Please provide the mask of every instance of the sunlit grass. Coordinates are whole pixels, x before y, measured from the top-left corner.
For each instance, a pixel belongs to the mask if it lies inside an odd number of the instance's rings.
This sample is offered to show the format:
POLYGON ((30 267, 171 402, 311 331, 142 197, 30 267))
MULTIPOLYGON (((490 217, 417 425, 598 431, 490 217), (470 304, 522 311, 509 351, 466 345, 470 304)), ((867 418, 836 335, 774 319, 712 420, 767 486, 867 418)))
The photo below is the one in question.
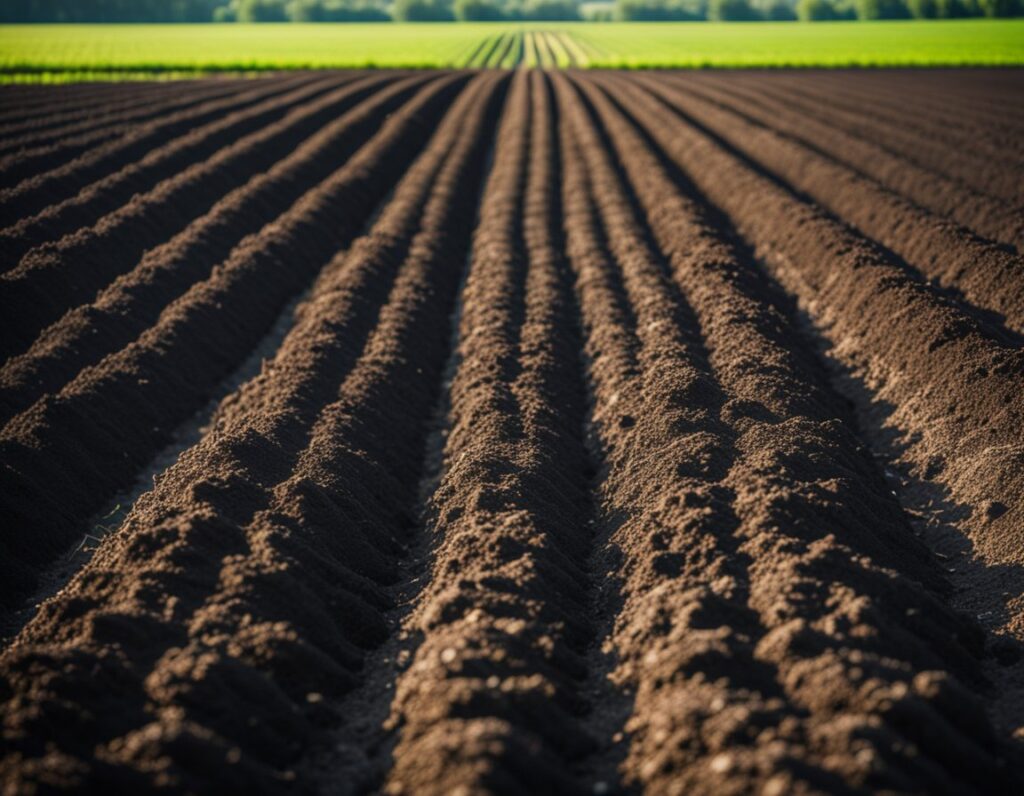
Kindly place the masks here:
POLYGON ((857 23, 562 23, 521 25, 496 23, 451 24, 191 25, 54 25, 0 26, 0 80, 58 82, 83 79, 170 78, 213 72, 260 72, 293 69, 390 67, 419 68, 471 66, 512 66, 518 63, 566 66, 571 56, 578 65, 604 68, 1024 65, 1024 20, 952 20, 857 23), (532 47, 538 33, 552 33, 550 57, 532 47), (490 44, 511 39, 515 44, 499 59, 490 44))

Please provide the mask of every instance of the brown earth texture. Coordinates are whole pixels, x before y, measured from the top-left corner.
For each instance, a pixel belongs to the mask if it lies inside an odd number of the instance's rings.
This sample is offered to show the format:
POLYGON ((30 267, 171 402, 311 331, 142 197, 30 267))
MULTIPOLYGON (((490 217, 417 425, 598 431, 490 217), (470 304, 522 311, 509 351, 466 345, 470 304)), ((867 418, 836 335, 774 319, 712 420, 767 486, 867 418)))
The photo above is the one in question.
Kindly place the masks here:
POLYGON ((95 792, 481 794, 1024 793, 1024 71, 588 73, 584 72, 329 72, 154 83, 0 89, 0 704, 0 782, 4 794, 95 792))

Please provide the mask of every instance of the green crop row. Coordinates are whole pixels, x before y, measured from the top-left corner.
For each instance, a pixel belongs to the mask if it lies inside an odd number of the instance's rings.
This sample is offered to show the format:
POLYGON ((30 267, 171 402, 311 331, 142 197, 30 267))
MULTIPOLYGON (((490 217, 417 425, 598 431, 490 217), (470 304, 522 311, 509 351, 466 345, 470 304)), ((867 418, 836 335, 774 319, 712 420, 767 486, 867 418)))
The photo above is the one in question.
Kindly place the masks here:
POLYGON ((496 23, 438 24, 128 25, 0 25, 0 80, 55 80, 187 75, 214 72, 261 72, 288 69, 393 67, 405 68, 470 67, 508 68, 518 66, 624 68, 784 67, 1024 65, 1024 20, 971 20, 796 24, 792 23, 561 23, 520 25, 496 23))

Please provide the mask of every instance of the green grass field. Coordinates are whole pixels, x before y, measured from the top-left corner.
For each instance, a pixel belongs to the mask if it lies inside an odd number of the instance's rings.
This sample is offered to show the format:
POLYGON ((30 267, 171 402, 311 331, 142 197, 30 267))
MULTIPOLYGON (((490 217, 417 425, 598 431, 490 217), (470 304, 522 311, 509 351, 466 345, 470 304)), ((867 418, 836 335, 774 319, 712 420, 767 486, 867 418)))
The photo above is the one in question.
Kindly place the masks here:
POLYGON ((1024 19, 1004 20, 973 19, 969 20, 804 23, 707 23, 582 25, 573 30, 578 38, 607 53, 601 60, 600 67, 780 67, 1020 65, 1024 64, 1024 19))
POLYGON ((63 25, 0 26, 0 80, 52 80, 163 75, 172 76, 218 71, 237 72, 336 67, 412 67, 545 65, 629 68, 707 67, 1024 65, 1024 20, 975 20, 812 23, 572 23, 518 25, 497 23, 454 24, 242 25, 63 25))

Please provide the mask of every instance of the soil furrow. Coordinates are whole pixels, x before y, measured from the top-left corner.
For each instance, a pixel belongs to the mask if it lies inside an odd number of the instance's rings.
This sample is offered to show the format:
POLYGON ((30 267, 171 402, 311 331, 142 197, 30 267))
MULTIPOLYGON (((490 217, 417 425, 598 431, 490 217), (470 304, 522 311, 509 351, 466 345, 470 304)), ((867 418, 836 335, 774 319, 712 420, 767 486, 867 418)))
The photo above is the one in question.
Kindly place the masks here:
POLYGON ((166 441, 167 432, 204 402, 210 389, 241 359, 291 296, 296 295, 338 249, 345 247, 421 144, 422 132, 440 110, 432 102, 410 126, 397 116, 376 139, 267 229, 246 239, 204 282, 197 283, 162 312, 159 321, 131 344, 85 371, 58 393, 47 395, 0 431, 0 448, 10 454, 0 475, 4 505, 13 523, 25 528, 47 528, 45 537, 33 533, 31 546, 23 536, 9 540, 8 561, 25 571, 59 552, 75 537, 83 522, 119 491, 166 441), (55 477, 65 483, 65 491, 57 496, 47 486, 55 477), (113 424, 98 419, 102 413, 113 411, 113 424), (95 466, 112 452, 118 452, 107 465, 95 466))
POLYGON ((520 71, 514 81, 497 147, 498 156, 484 196, 463 300, 456 372, 453 377, 441 482, 430 500, 431 568, 428 582, 406 629, 421 638, 406 670, 398 680, 390 722, 400 734, 385 789, 390 793, 478 792, 531 793, 544 788, 575 791, 565 765, 594 745, 575 719, 584 709, 577 685, 586 672, 582 655, 590 636, 586 615, 587 504, 581 387, 565 374, 564 362, 577 352, 565 266, 559 259, 551 202, 557 187, 544 85, 520 71))
POLYGON ((0 125, 7 127, 40 124, 51 118, 63 118, 71 112, 85 117, 97 106, 105 106, 112 102, 125 101, 135 98, 153 98, 184 90, 191 90, 191 84, 170 83, 135 82, 130 85, 109 83, 87 85, 79 84, 37 86, 34 92, 26 85, 18 86, 9 84, 0 86, 0 125))
POLYGON ((1024 154, 1016 151, 1018 147, 1012 135, 1006 134, 995 142, 985 139, 992 134, 989 128, 977 125, 957 133, 957 124, 970 123, 970 119, 933 118, 908 105, 908 98, 904 96, 902 102, 885 98, 883 85, 857 94, 847 83, 828 84, 779 76, 777 80, 751 82, 766 95, 775 97, 791 107, 799 107, 810 116, 820 119, 848 132, 885 147, 895 154, 911 160, 939 174, 945 175, 948 161, 966 158, 987 172, 994 173, 993 164, 1020 167, 1024 154))
POLYGON ((897 71, 890 80, 873 82, 882 84, 881 89, 888 91, 889 87, 910 92, 911 102, 920 101, 955 118, 976 120, 990 129, 996 128, 1003 123, 1018 125, 1024 122, 1024 112, 1012 101, 1018 97, 1021 86, 1019 75, 1013 75, 1017 70, 1007 69, 988 75, 973 75, 968 71, 945 71, 937 73, 944 78, 944 85, 915 85, 916 81, 910 71, 897 71), (1005 92, 986 90, 993 77, 1000 74, 1007 78, 1016 77, 1015 85, 1005 87, 1005 92))
MULTIPOLYGON (((944 138, 959 131, 963 142, 983 145, 986 139, 999 145, 990 154, 998 157, 1004 144, 1013 144, 1012 138, 998 139, 992 137, 1012 132, 1012 128, 1024 120, 1019 118, 1013 123, 1008 123, 1006 112, 1012 109, 1015 98, 1019 98, 1021 87, 1015 70, 993 70, 978 74, 972 83, 957 85, 956 72, 934 72, 935 77, 942 82, 942 88, 937 91, 916 81, 916 86, 901 80, 898 71, 875 76, 863 73, 850 73, 848 80, 836 80, 837 76, 823 73, 819 84, 837 98, 864 99, 885 111, 892 121, 904 115, 908 124, 926 134, 929 124, 934 125, 936 135, 944 138), (966 98, 989 94, 995 103, 996 114, 986 117, 961 105, 966 98), (1015 82, 1001 97, 996 96, 994 83, 1000 74, 1015 82)), ((816 87, 812 83, 807 83, 808 90, 816 87)), ((1020 143, 1015 147, 1020 152, 1020 143)))
POLYGON ((774 95, 729 83, 716 82, 709 93, 701 92, 705 99, 721 103, 763 126, 771 128, 796 140, 802 145, 851 168, 928 210, 947 216, 980 235, 1024 250, 1024 206, 994 199, 958 182, 917 166, 905 159, 828 123, 820 123, 814 119, 813 108, 789 102, 773 101, 774 95))
POLYGON ((284 96, 304 85, 324 84, 324 80, 304 76, 281 81, 258 83, 252 88, 222 99, 213 100, 142 126, 132 134, 85 154, 66 164, 23 181, 13 188, 0 190, 0 220, 5 228, 33 215, 48 206, 67 200, 89 185, 117 172, 180 138, 192 140, 208 126, 218 130, 240 118, 245 119, 245 110, 260 106, 276 97, 284 96))
MULTIPOLYGON (((98 709, 84 720, 103 746, 84 745, 74 732, 56 734, 47 772, 26 761, 13 773, 24 784, 46 782, 49 773, 72 772, 82 787, 95 788, 120 783, 190 790, 213 775, 218 789, 287 791, 302 785, 292 767, 305 747, 323 736, 324 727, 337 720, 325 702, 354 686, 363 652, 381 641, 387 584, 411 521, 404 510, 416 485, 416 437, 423 429, 445 354, 444 316, 450 309, 469 232, 460 217, 481 173, 484 146, 497 108, 496 76, 485 76, 462 96, 426 153, 410 171, 373 232, 324 273, 272 366, 246 390, 249 399, 229 405, 212 433, 168 472, 68 589, 48 604, 1 659, 4 677, 13 694, 23 682, 24 668, 56 663, 54 688, 75 689, 98 709), (175 596, 170 612, 149 593, 106 588, 130 573, 171 589, 175 596), (133 696, 115 716, 101 709, 104 696, 89 686, 113 677, 133 696), (66 630, 76 625, 76 664, 61 664, 62 651, 46 628, 55 617, 66 630), (346 309, 371 322, 366 346, 344 332, 346 309), (214 771, 189 749, 208 742, 214 757, 225 762, 214 771), (112 625, 127 631, 116 655, 103 654, 112 625), (210 555, 182 570, 198 543, 210 555), (338 356, 357 357, 346 375, 336 367, 338 356), (374 295, 386 303, 375 312, 365 301, 374 295), (378 279, 387 263, 396 279, 378 279), (185 724, 176 718, 184 708, 191 714, 185 724)), ((20 693, 21 700, 38 699, 38 712, 15 711, 23 732, 61 707, 44 692, 20 693)))
MULTIPOLYGON (((925 277, 958 295, 998 330, 1003 323, 1016 334, 1024 331, 1024 257, 983 239, 946 219, 937 217, 850 169, 755 121, 697 96, 658 86, 656 90, 690 121, 697 123, 776 179, 809 196, 893 252, 925 277)), ((649 79, 640 78, 644 85, 655 86, 649 79)))
POLYGON ((95 224, 108 214, 121 208, 136 195, 151 192, 162 182, 232 146, 241 138, 258 134, 266 127, 303 110, 303 104, 336 90, 347 81, 327 81, 301 87, 294 91, 222 117, 152 150, 143 157, 99 179, 64 199, 51 202, 7 227, 0 232, 0 240, 9 259, 5 269, 11 271, 33 247, 59 241, 61 237, 95 224))
MULTIPOLYGON (((929 287, 918 282, 881 250, 747 167, 633 84, 629 102, 638 110, 646 130, 710 200, 727 212, 781 284, 799 298, 833 357, 855 378, 862 410, 875 416, 875 424, 886 429, 906 471, 943 492, 945 502, 956 507, 955 530, 970 551, 966 565, 977 573, 974 596, 999 607, 980 621, 989 630, 1022 635, 1019 537, 1024 454, 1018 433, 1024 412, 1024 362, 1020 349, 1003 347, 986 336, 973 321, 929 287)), ((989 637, 989 649, 1018 643, 989 637)))
POLYGON ((558 71, 594 48, 567 35, 508 28, 452 55, 509 69, 344 71, 174 83, 0 88, 0 173, 31 175, 0 195, 0 214, 28 198, 23 220, 0 232, 0 354, 12 354, 0 370, 0 791, 484 794, 1024 793, 1024 283, 1019 192, 1022 77, 1013 70, 713 72, 558 71))
POLYGON ((22 608, 0 613, 0 649, 6 648, 36 614, 39 607, 47 600, 60 592, 89 562, 102 541, 119 528, 141 497, 153 489, 155 481, 177 462, 183 453, 199 443, 210 429, 215 414, 226 398, 259 375, 278 350, 293 326, 298 306, 310 296, 311 288, 289 302, 280 313, 270 329, 249 353, 243 362, 214 388, 211 399, 200 409, 172 430, 169 441, 134 478, 132 484, 116 495, 85 524, 81 540, 35 573, 36 588, 22 603, 22 608))
MULTIPOLYGON (((0 423, 5 423, 46 393, 58 391, 81 370, 125 346, 156 321, 163 308, 201 279, 241 241, 275 219, 320 181, 324 174, 332 174, 378 128, 385 118, 431 78, 424 76, 413 76, 377 90, 371 96, 324 127, 292 153, 223 198, 213 208, 170 241, 146 253, 139 265, 114 282, 91 303, 71 310, 56 323, 44 330, 25 354, 13 358, 0 369, 0 423)), ((437 86, 422 89, 398 115, 414 126, 421 110, 437 104, 463 79, 455 75, 441 78, 437 86)))
POLYGON ((125 95, 158 94, 175 91, 187 86, 189 81, 132 81, 120 86, 108 80, 84 83, 66 83, 50 84, 38 83, 4 84, 0 90, 0 100, 13 109, 3 114, 4 118, 19 116, 33 116, 25 110, 32 109, 36 114, 46 107, 58 112, 73 107, 87 108, 96 103, 125 95))
POLYGON ((109 109, 104 106, 92 109, 74 122, 66 125, 51 124, 17 135, 0 132, 0 186, 7 188, 13 187, 19 182, 43 171, 50 170, 115 137, 130 133, 135 126, 168 114, 184 110, 214 98, 236 93, 236 89, 223 85, 219 90, 194 90, 190 93, 132 103, 126 110, 109 109))
MULTIPOLYGON (((347 718, 334 727, 329 743, 311 747, 301 765, 319 792, 362 793, 380 785, 389 766, 393 737, 387 726, 396 683, 400 672, 406 668, 417 639, 402 630, 424 585, 430 540, 422 530, 429 499, 439 480, 450 396, 449 386, 454 372, 458 343, 457 331, 461 314, 463 289, 469 268, 469 240, 464 242, 464 262, 449 315, 444 325, 447 336, 445 361, 435 386, 434 405, 420 433, 423 440, 414 504, 407 509, 405 548, 397 563, 397 579, 383 588, 390 605, 383 615, 388 637, 364 657, 364 674, 357 688, 330 704, 337 715, 347 718)), ((474 192, 478 202, 485 183, 484 176, 490 169, 495 150, 493 136, 499 109, 495 108, 493 121, 488 134, 488 152, 474 192)), ((475 209, 467 213, 476 219, 475 209)))
MULTIPOLYGON (((656 639, 636 647, 638 684, 630 764, 655 791, 679 780, 678 762, 670 779, 660 780, 653 762, 680 745, 697 744, 695 759, 682 776, 692 791, 714 793, 769 788, 837 788, 839 781, 872 789, 947 788, 952 781, 981 790, 1003 783, 995 734, 985 720, 982 705, 954 676, 978 686, 975 656, 982 654, 981 633, 914 580, 944 585, 868 453, 832 411, 841 401, 827 394, 825 375, 811 357, 799 356, 800 342, 784 316, 766 300, 773 292, 723 236, 725 229, 680 192, 655 158, 649 142, 629 126, 602 95, 584 86, 615 146, 691 311, 695 336, 707 357, 691 357, 691 386, 678 407, 687 411, 702 457, 689 457, 672 486, 655 487, 656 478, 632 471, 625 481, 633 493, 652 489, 649 505, 665 538, 650 545, 656 573, 668 576, 662 593, 644 572, 637 591, 654 606, 627 611, 629 644, 641 637, 656 639), (672 697, 671 672, 692 655, 692 673, 709 664, 735 679, 737 667, 748 674, 750 692, 722 695, 689 681, 672 697), (913 725, 920 721, 962 739, 963 756, 955 760, 913 725), (644 628, 637 618, 674 611, 690 617, 691 638, 676 620, 668 632, 644 628), (668 724, 662 706, 669 700, 683 707, 668 724), (885 728, 871 741, 863 737, 867 727, 885 728), (687 527, 687 539, 672 539, 671 529, 687 527), (932 672, 927 682, 913 676, 922 669, 932 672), (746 733, 750 741, 737 742, 735 733, 746 733)), ((625 435, 651 434, 657 426, 640 419, 625 435)), ((644 554, 631 550, 630 561, 643 561, 644 554)), ((628 539, 626 524, 613 536, 628 539)))
POLYGON ((102 103, 90 103, 87 108, 70 109, 51 96, 51 102, 47 105, 54 110, 50 112, 39 111, 21 123, 0 123, 0 139, 5 150, 9 143, 32 133, 47 135, 71 130, 84 131, 88 125, 103 125, 126 114, 137 113, 146 113, 163 107, 170 108, 176 103, 191 104, 236 92, 239 88, 231 82, 197 81, 190 84, 170 87, 163 93, 148 91, 133 93, 130 87, 125 86, 113 97, 102 103))
POLYGON ((849 85, 826 84, 818 87, 812 83, 780 81, 789 97, 795 94, 806 101, 819 113, 839 120, 847 131, 883 145, 914 162, 972 186, 983 193, 1016 201, 1021 201, 1020 190, 1000 172, 1000 164, 1020 168, 1024 152, 1013 147, 1019 133, 1007 131, 988 141, 993 135, 986 126, 971 122, 969 116, 939 117, 907 106, 913 100, 905 94, 887 100, 882 85, 849 95, 849 85))
POLYGON ((281 148, 292 149, 321 128, 325 122, 394 79, 389 75, 358 80, 292 111, 281 119, 232 143, 209 159, 200 161, 159 184, 152 192, 135 196, 94 226, 32 250, 14 270, 0 276, 0 309, 10 312, 10 330, 0 345, 0 356, 24 352, 41 331, 72 308, 92 301, 105 286, 134 268, 145 249, 165 242, 207 211, 221 197, 279 161, 281 148))
POLYGON ((684 577, 686 559, 705 565, 719 578, 743 568, 743 559, 714 551, 714 528, 702 529, 701 512, 707 525, 717 512, 708 477, 701 474, 718 443, 698 395, 713 388, 700 371, 700 354, 688 331, 684 310, 629 208, 615 169, 579 99, 561 78, 555 78, 565 124, 562 132, 566 164, 565 213, 569 254, 575 268, 594 387, 594 430, 605 460, 600 487, 600 526, 608 538, 609 576, 618 581, 622 604, 606 644, 616 651, 616 682, 634 700, 627 728, 629 750, 663 747, 643 771, 628 756, 623 769, 627 782, 656 791, 669 783, 658 776, 669 771, 690 789, 696 778, 686 776, 685 749, 699 740, 682 741, 676 728, 700 722, 695 708, 713 693, 725 704, 741 703, 753 709, 758 675, 744 631, 744 612, 738 612, 717 636, 719 657, 738 661, 729 667, 700 649, 701 625, 688 619, 688 603, 700 617, 700 577, 684 577), (701 695, 701 668, 714 664, 733 677, 709 683, 701 695), (685 667, 660 675, 655 665, 660 654, 685 667), (680 523, 691 502, 696 516, 680 523), (654 707, 658 701, 672 707, 667 713, 654 707), (694 495, 681 504, 678 491, 694 495), (683 699, 693 693, 691 706, 683 699), (701 430, 687 434, 693 424, 701 430))

